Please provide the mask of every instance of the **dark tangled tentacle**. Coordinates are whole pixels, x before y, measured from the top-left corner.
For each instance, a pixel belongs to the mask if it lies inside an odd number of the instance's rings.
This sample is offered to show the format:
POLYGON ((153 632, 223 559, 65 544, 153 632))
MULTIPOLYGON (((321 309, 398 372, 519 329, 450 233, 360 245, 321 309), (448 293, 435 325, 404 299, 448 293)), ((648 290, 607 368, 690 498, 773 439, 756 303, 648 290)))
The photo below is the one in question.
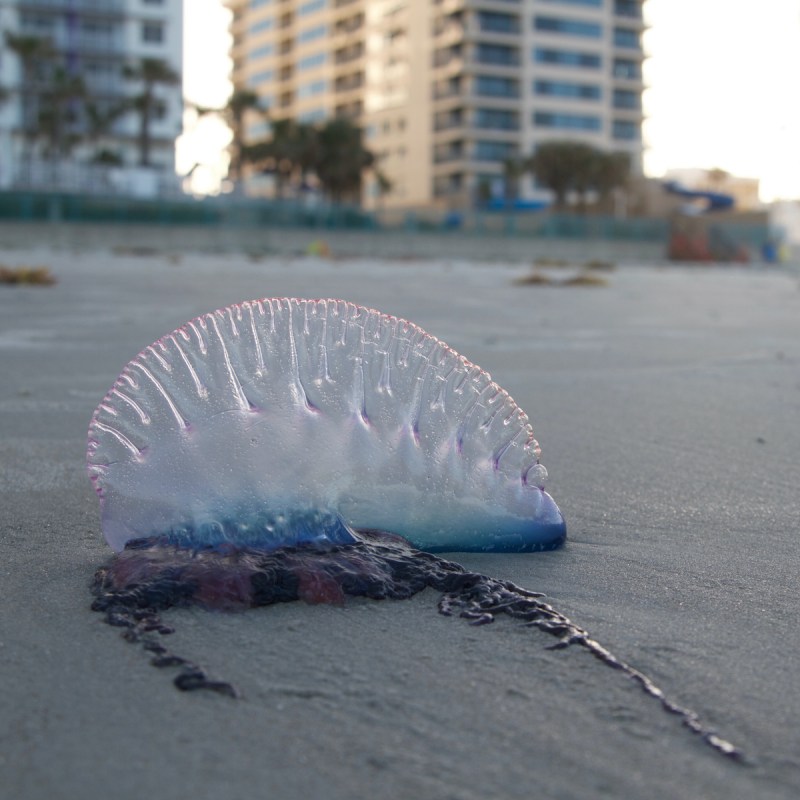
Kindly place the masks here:
POLYGON ((544 595, 465 569, 462 565, 414 549, 399 537, 377 531, 359 531, 360 542, 323 548, 309 544, 268 552, 249 549, 186 549, 155 540, 137 540, 96 573, 92 588, 95 598, 91 608, 104 613, 107 624, 124 628, 123 637, 152 653, 151 663, 159 667, 180 667, 174 684, 183 691, 206 689, 236 697, 236 690, 228 682, 213 680, 197 665, 169 651, 156 637, 173 631, 161 621, 160 612, 172 606, 196 605, 233 610, 301 599, 314 603, 342 603, 346 595, 381 599, 405 599, 428 587, 443 592, 437 608, 442 615, 463 617, 473 625, 491 624, 500 613, 558 638, 548 649, 562 649, 578 644, 601 662, 625 674, 718 753, 736 760, 742 759, 741 751, 701 723, 696 713, 669 700, 654 682, 591 638, 588 633, 543 600, 544 595))

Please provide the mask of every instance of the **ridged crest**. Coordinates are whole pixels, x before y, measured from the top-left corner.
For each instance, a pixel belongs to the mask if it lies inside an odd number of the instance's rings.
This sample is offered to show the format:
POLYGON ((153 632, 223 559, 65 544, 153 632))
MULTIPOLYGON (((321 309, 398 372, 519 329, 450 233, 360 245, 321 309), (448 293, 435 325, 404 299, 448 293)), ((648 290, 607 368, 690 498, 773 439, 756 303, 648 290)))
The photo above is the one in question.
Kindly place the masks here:
POLYGON ((88 466, 103 506, 103 530, 110 544, 118 550, 131 538, 182 532, 188 537, 259 541, 272 535, 280 545, 285 515, 313 513, 337 515, 351 527, 389 530, 426 549, 535 549, 563 535, 563 520, 551 498, 540 489, 544 470, 538 463, 539 449, 524 411, 485 372, 412 323, 340 300, 283 299, 248 301, 200 316, 146 348, 128 364, 95 412, 89 430, 88 466), (529 533, 537 526, 548 535, 538 543, 529 533))

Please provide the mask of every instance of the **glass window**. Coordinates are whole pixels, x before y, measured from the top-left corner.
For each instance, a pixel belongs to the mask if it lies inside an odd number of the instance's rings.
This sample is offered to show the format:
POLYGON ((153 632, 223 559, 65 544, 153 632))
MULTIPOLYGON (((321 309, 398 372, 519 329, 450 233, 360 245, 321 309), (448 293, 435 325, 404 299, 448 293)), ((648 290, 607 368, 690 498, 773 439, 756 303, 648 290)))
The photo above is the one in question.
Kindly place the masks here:
POLYGON ((641 110, 642 107, 641 94, 637 92, 629 90, 615 89, 613 93, 613 104, 614 108, 635 110, 641 110))
MULTIPOLYGON (((264 138, 270 134, 271 130, 271 126, 269 122, 264 120, 250 124, 247 128, 248 137, 255 139, 264 138)), ((265 105, 263 98, 259 101, 264 105, 265 105)))
POLYGON ((258 59, 270 56, 274 53, 274 46, 272 43, 268 43, 255 48, 249 53, 247 55, 247 60, 258 60, 258 59))
POLYGON ((503 45, 479 43, 476 52, 476 60, 480 63, 498 65, 517 65, 519 61, 518 49, 503 45))
POLYGON ((641 128, 638 122, 624 120, 613 120, 612 132, 613 138, 618 140, 635 141, 641 139, 641 128))
POLYGON ((476 140, 474 150, 474 155, 477 160, 492 161, 502 161, 515 155, 517 150, 516 144, 509 142, 505 142, 481 140, 476 140))
POLYGON ((601 65, 601 57, 599 54, 575 51, 557 50, 542 48, 536 48, 534 52, 534 60, 539 63, 550 64, 564 66, 572 66, 582 68, 599 68, 601 65))
POLYGON ((297 37, 298 44, 324 37, 327 33, 327 25, 318 25, 300 31, 297 37))
POLYGON ((297 9, 298 16, 310 14, 325 8, 327 4, 325 0, 309 0, 301 4, 297 9))
POLYGON ((327 90, 327 82, 324 80, 316 80, 299 86, 297 92, 297 97, 298 99, 311 97, 323 93, 327 90))
POLYGON ((475 111, 474 121, 477 128, 501 130, 519 130, 519 118, 516 112, 507 110, 497 109, 478 108, 475 111))
POLYGON ((162 43, 164 40, 164 25, 160 22, 146 21, 142 23, 141 33, 142 41, 150 43, 162 43))
POLYGON ((484 75, 477 75, 475 81, 475 90, 476 94, 484 96, 501 97, 519 97, 519 81, 515 79, 503 77, 484 75))
POLYGON ((324 120, 328 115, 326 109, 322 107, 318 107, 301 113, 298 116, 298 121, 302 123, 312 124, 324 120))
POLYGON ((264 31, 272 29, 275 20, 270 16, 256 21, 249 26, 249 34, 257 34, 264 31))
POLYGON ((534 93, 541 96, 560 97, 565 97, 590 100, 600 100, 602 93, 601 86, 592 84, 581 84, 569 82, 538 80, 534 83, 534 93))
POLYGON ((625 59, 614 59, 613 66, 613 76, 616 78, 634 80, 641 80, 642 76, 641 62, 625 59))
POLYGON ((520 28, 519 17, 514 15, 496 12, 492 12, 480 11, 478 15, 479 26, 482 31, 498 33, 520 33, 520 28))
POLYGON ((626 48, 640 50, 641 46, 640 37, 638 31, 625 28, 615 27, 613 37, 614 45, 621 48, 626 48))
POLYGON ((323 65, 326 61, 328 55, 324 52, 318 52, 302 58, 298 59, 297 64, 297 69, 302 70, 311 69, 323 65))
POLYGON ((533 121, 535 126, 570 130, 593 131, 597 131, 601 130, 601 119, 595 116, 554 112, 535 112, 533 116, 533 121))
POLYGON ((615 0, 614 7, 614 13, 619 16, 621 16, 638 19, 642 19, 642 11, 641 2, 638 0, 615 0))
POLYGON ((536 16, 534 19, 534 28, 539 31, 597 38, 601 37, 602 31, 602 27, 599 23, 583 20, 536 16))
POLYGON ((247 81, 248 85, 252 88, 257 86, 260 84, 270 82, 274 80, 274 70, 263 70, 250 76, 247 81))

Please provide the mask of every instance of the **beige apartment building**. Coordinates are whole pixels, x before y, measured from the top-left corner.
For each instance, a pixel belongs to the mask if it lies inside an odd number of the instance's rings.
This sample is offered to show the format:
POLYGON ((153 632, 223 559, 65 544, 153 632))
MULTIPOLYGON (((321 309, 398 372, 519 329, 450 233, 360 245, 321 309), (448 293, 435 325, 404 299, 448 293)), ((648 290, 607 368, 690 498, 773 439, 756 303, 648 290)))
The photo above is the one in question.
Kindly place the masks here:
MULTIPOLYGON (((378 157, 380 169, 391 183, 391 191, 379 201, 387 208, 435 207, 457 209, 473 207, 480 196, 501 201, 509 195, 504 165, 510 160, 529 156, 540 142, 556 139, 580 140, 609 151, 630 151, 635 171, 642 165, 642 0, 226 0, 232 12, 233 85, 256 91, 273 119, 286 118, 315 122, 337 115, 348 115, 363 128, 367 145, 378 157)), ((515 183, 518 205, 536 201, 547 195, 526 175, 515 183)), ((246 133, 253 142, 268 135, 268 122, 254 117, 246 133)), ((374 177, 367 180, 365 201, 370 205, 377 203, 378 187, 374 177)), ((259 178, 252 178, 250 191, 259 192, 259 178)))

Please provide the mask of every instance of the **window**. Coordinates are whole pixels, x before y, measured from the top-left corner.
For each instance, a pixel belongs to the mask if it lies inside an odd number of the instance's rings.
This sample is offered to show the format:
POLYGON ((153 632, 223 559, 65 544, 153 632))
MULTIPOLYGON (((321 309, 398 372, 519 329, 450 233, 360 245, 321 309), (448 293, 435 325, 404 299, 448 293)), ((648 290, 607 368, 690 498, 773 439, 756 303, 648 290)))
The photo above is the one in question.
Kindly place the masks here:
POLYGON ((325 92, 327 88, 327 82, 324 80, 316 80, 299 86, 297 92, 297 98, 299 99, 311 97, 325 92))
POLYGON ((302 123, 312 124, 324 120, 328 115, 325 108, 320 107, 303 112, 298 115, 298 121, 302 123))
POLYGON ((263 70, 250 76, 247 81, 248 85, 251 87, 255 87, 263 83, 274 81, 274 71, 270 69, 271 70, 263 70))
POLYGON ((588 84, 580 84, 568 82, 537 80, 534 84, 534 93, 541 96, 558 97, 563 97, 588 100, 599 100, 602 94, 600 85, 588 84))
POLYGON ((100 36, 104 35, 108 36, 112 34, 113 30, 113 25, 109 22, 105 22, 90 20, 86 20, 81 23, 81 30, 90 35, 100 36))
POLYGON ((463 143, 461 140, 445 144, 439 144, 434 147, 434 163, 440 163, 461 159, 464 153, 463 143))
POLYGON ((565 19, 537 16, 534 20, 534 28, 539 31, 588 37, 599 38, 602 33, 602 27, 599 23, 582 20, 570 19, 565 19))
POLYGON ((302 43, 312 41, 316 39, 324 37, 327 33, 327 25, 318 25, 300 31, 297 37, 298 43, 302 43))
POLYGON ((250 5, 251 8, 256 8, 270 4, 273 0, 251 0, 250 5))
POLYGON ((249 53, 247 55, 247 59, 253 61, 270 56, 274 53, 274 46, 272 43, 268 43, 255 48, 249 53))
POLYGON ((519 61, 518 49, 509 46, 481 43, 479 43, 476 52, 476 59, 479 63, 497 65, 517 65, 519 61))
POLYGON ((500 130, 509 130, 511 131, 519 129, 519 118, 517 113, 513 111, 496 109, 479 108, 475 110, 474 120, 476 128, 500 130))
POLYGON ((642 106, 641 99, 641 94, 637 92, 628 90, 615 89, 613 93, 613 106, 618 109, 641 110, 642 106))
POLYGON ((480 30, 486 32, 515 34, 520 32, 519 18, 514 15, 495 12, 488 12, 482 11, 478 13, 478 19, 480 30))
POLYGON ((615 27, 613 35, 614 45, 621 48, 640 50, 641 46, 639 34, 637 31, 625 28, 615 27))
POLYGON ((249 26, 249 33, 252 35, 257 34, 272 29, 274 25, 274 17, 266 17, 256 21, 249 26))
POLYGON ((323 9, 326 7, 326 0, 309 0, 306 2, 301 4, 297 9, 298 16, 310 14, 323 9))
POLYGON ((615 0, 614 7, 614 13, 619 16, 621 16, 638 19, 642 19, 642 10, 641 3, 637 0, 615 0))
POLYGON ((534 125, 541 127, 555 128, 569 130, 592 131, 601 131, 601 122, 600 118, 595 116, 552 112, 535 112, 533 116, 534 125))
POLYGON ((640 125, 636 122, 624 120, 613 120, 612 132, 613 138, 618 140, 633 141, 639 140, 641 136, 641 130, 640 125))
POLYGON ((297 64, 297 69, 302 70, 311 69, 322 65, 326 62, 327 56, 325 52, 320 52, 298 59, 297 64))
POLYGON ((142 23, 141 33, 142 41, 150 43, 162 43, 164 40, 164 28, 161 22, 146 21, 142 23))
POLYGON ((613 66, 613 76, 616 78, 632 80, 641 80, 642 76, 641 66, 641 62, 625 59, 614 59, 613 66))
POLYGON ((519 81, 515 79, 509 78, 485 75, 477 75, 475 81, 475 93, 482 96, 499 97, 519 97, 519 81))
POLYGON ((50 17, 24 12, 20 16, 21 24, 24 29, 33 29, 46 30, 54 28, 54 20, 50 17))
MULTIPOLYGON (((271 124, 267 121, 261 121, 254 123, 247 126, 247 132, 248 138, 257 139, 266 138, 271 132, 271 124)), ((263 105, 266 105, 262 97, 261 101, 263 105)))
POLYGON ((538 63, 585 68, 599 68, 601 65, 601 58, 599 54, 584 52, 536 48, 534 52, 534 58, 538 63))
POLYGON ((484 140, 479 140, 475 142, 474 155, 477 160, 490 161, 502 161, 515 155, 516 153, 516 144, 509 142, 490 141, 484 140))

